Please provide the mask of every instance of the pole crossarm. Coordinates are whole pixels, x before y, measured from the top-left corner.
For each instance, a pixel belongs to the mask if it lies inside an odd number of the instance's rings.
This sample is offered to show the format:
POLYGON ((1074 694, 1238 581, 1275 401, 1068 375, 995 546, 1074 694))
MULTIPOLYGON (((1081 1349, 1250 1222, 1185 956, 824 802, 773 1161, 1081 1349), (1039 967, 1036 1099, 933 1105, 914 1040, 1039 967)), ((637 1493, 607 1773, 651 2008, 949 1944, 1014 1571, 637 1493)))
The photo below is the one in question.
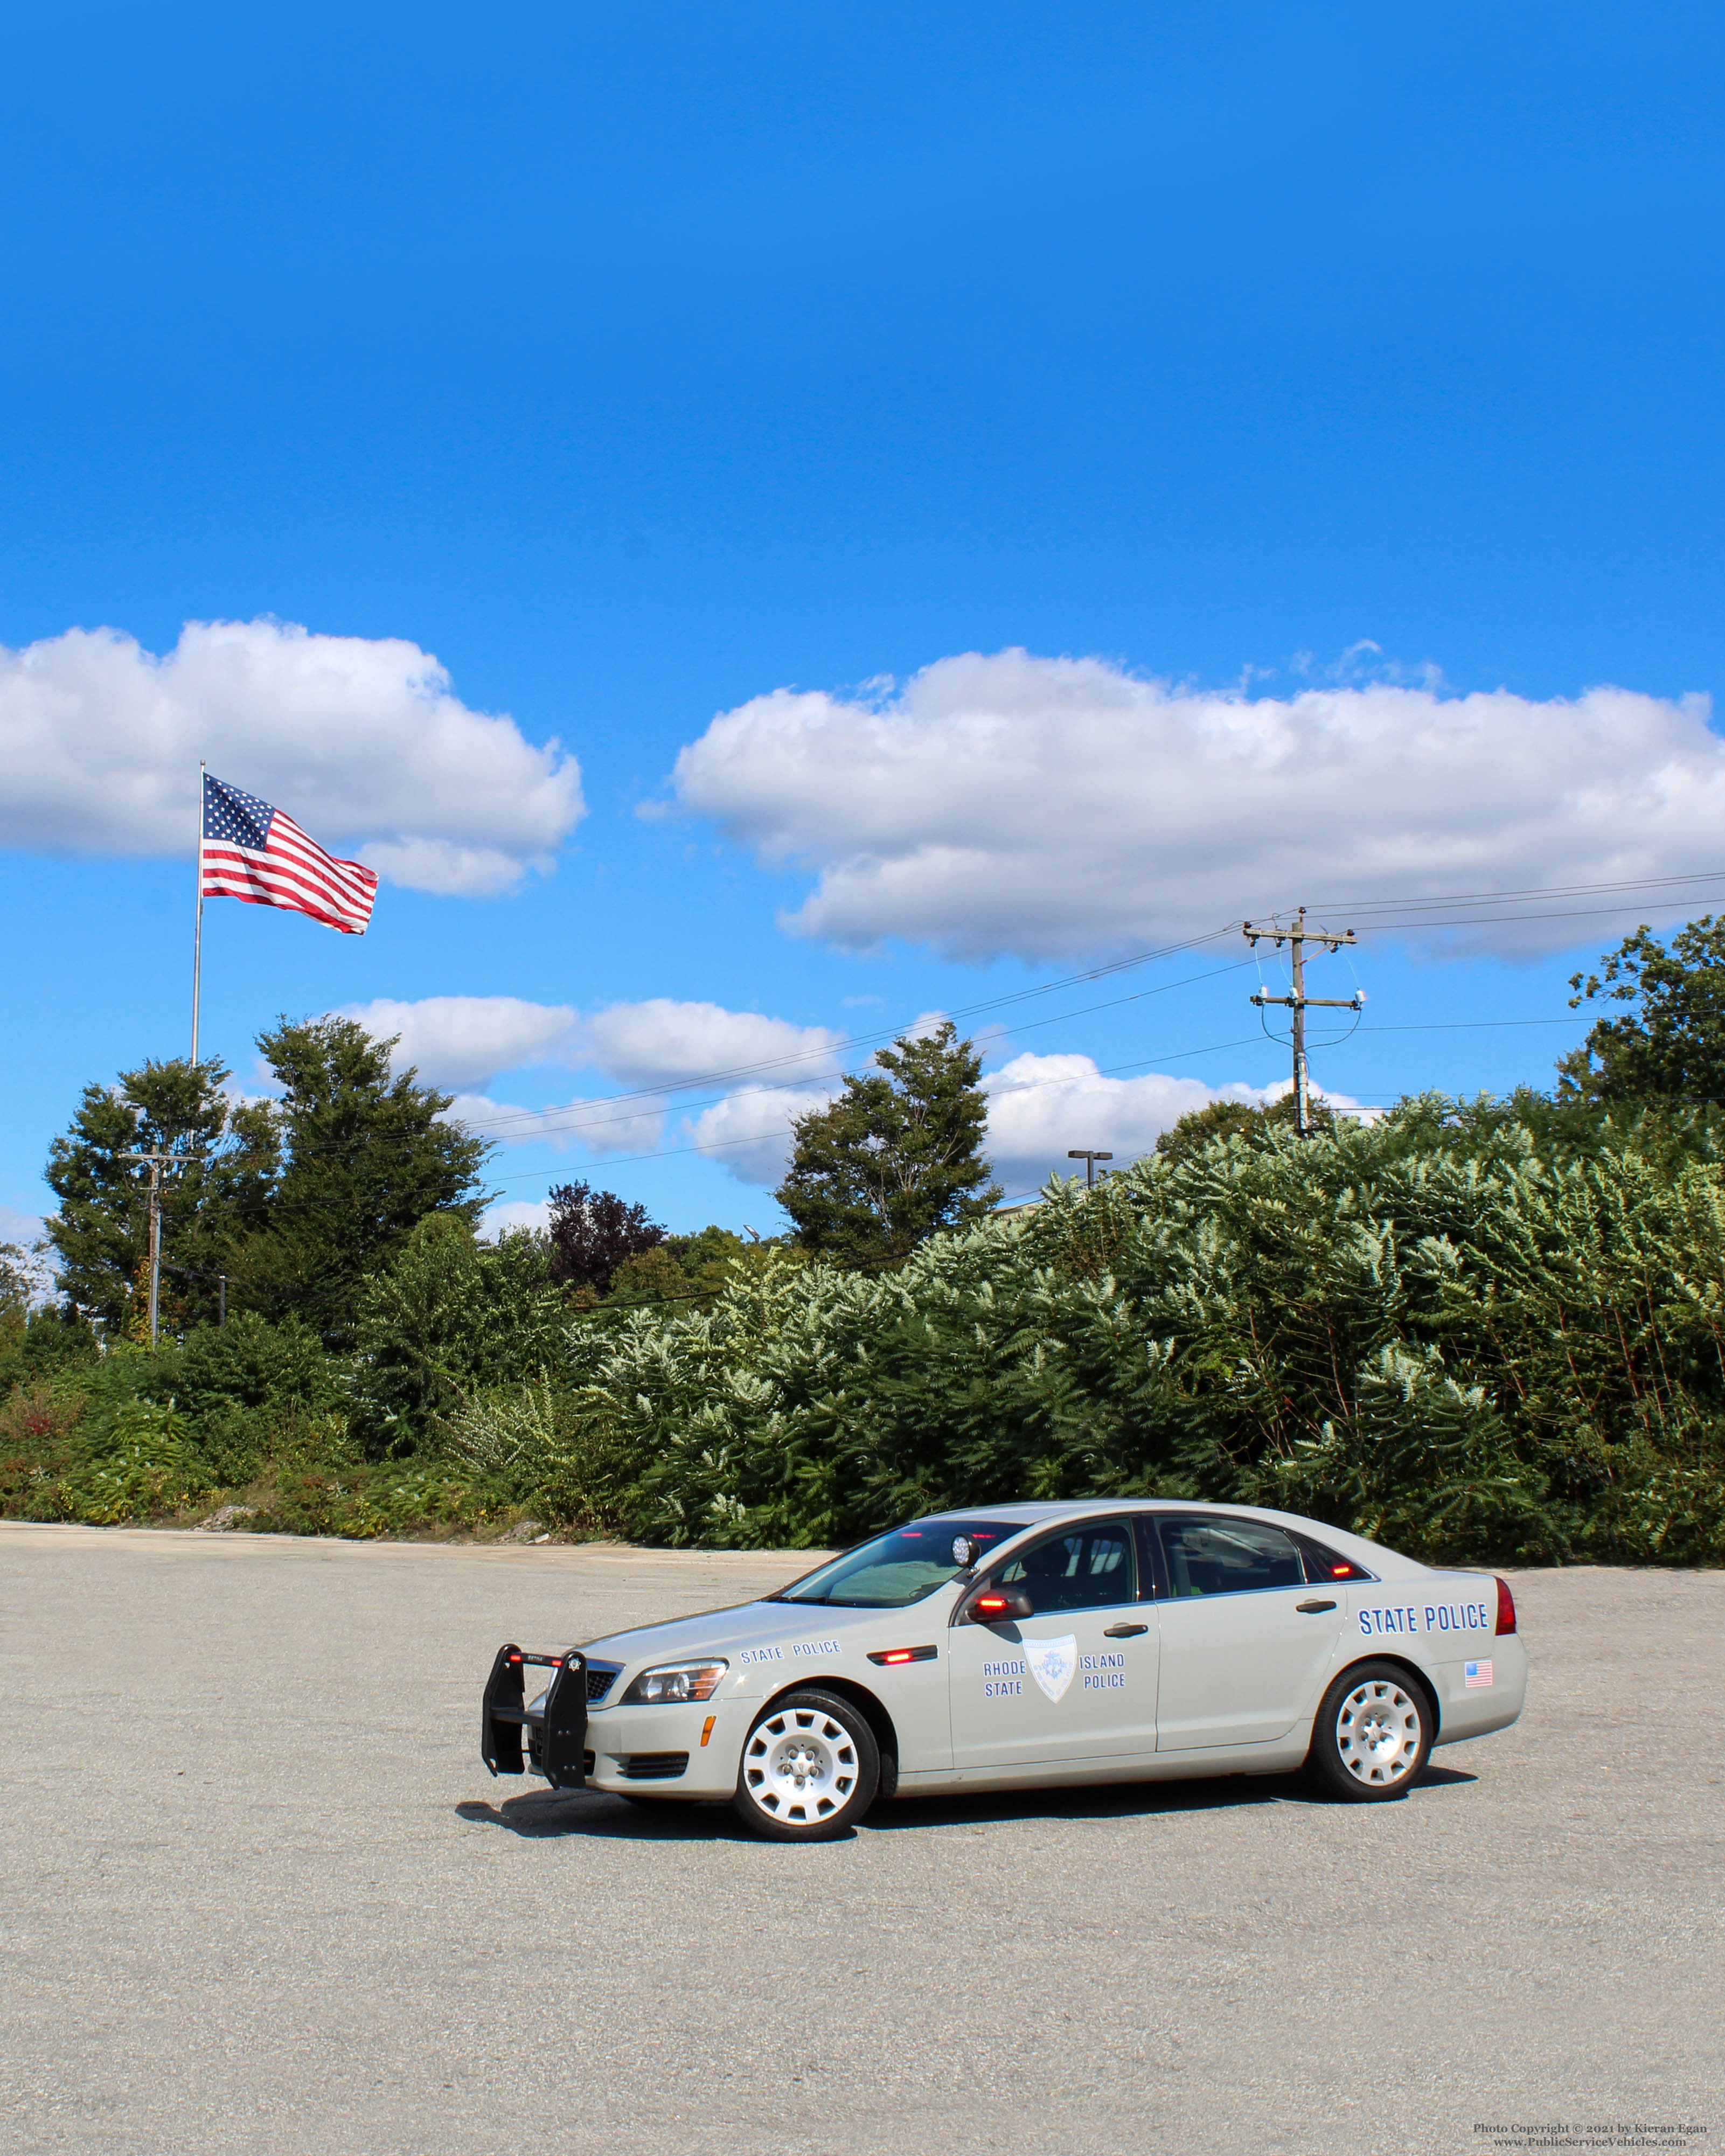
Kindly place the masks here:
POLYGON ((1358 995, 1350 998, 1331 998, 1287 996, 1273 996, 1260 992, 1253 993, 1250 999, 1255 1006, 1276 1005, 1301 1009, 1317 1008, 1334 1008, 1357 1010, 1363 1009, 1363 1001, 1358 995))

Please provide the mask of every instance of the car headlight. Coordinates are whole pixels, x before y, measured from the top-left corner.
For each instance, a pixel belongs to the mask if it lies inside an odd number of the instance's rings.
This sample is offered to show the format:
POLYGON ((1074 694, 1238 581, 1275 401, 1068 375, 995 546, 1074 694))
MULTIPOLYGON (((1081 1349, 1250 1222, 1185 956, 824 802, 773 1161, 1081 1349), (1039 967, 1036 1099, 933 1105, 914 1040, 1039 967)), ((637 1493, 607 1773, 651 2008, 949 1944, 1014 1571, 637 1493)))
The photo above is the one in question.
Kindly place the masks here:
POLYGON ((729 1665, 726 1660, 709 1660, 683 1664, 662 1666, 645 1671, 633 1681, 623 1697, 622 1704, 665 1704, 705 1702, 713 1695, 729 1665))

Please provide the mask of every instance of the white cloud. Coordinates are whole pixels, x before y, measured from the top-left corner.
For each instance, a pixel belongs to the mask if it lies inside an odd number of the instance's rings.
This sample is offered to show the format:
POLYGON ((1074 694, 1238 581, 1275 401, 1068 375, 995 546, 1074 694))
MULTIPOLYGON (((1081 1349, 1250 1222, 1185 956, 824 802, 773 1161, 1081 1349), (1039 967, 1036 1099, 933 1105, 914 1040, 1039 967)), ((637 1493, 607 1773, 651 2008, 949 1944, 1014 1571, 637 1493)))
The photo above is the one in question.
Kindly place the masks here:
POLYGON ((14 1244, 28 1250, 44 1235, 44 1218, 0 1203, 0 1241, 14 1244))
MULTIPOLYGON (((450 1119, 503 1146, 540 1145, 600 1157, 645 1154, 661 1147, 678 1085, 785 1058, 793 1082, 744 1084, 681 1122, 684 1139, 743 1183, 771 1187, 782 1179, 790 1157, 792 1123, 836 1096, 840 1036, 825 1029, 664 998, 612 1005, 585 1020, 569 1005, 547 1005, 509 997, 444 997, 409 1001, 380 1000, 347 1010, 378 1037, 401 1036, 394 1062, 454 1091, 450 1119), (531 1109, 475 1090, 501 1072, 536 1064, 587 1065, 642 1090, 615 1097, 580 1096, 531 1109)), ((1286 1080, 1262 1089, 1239 1082, 1213 1088, 1194 1079, 1153 1073, 1126 1079, 1105 1076, 1086 1055, 1020 1055, 982 1081, 990 1098, 987 1148, 1000 1179, 1014 1193, 1038 1188, 1051 1173, 1068 1173, 1067 1148, 1078 1144, 1111 1150, 1120 1167, 1153 1148, 1158 1136, 1184 1114, 1217 1099, 1270 1102, 1288 1090, 1286 1080)), ((908 1030, 932 1032, 942 1014, 931 1011, 908 1030)), ((1359 1104, 1331 1093, 1331 1105, 1350 1112, 1359 1104)))
POLYGON ((506 1146, 542 1143, 560 1152, 575 1147, 596 1155, 637 1153, 656 1149, 663 1136, 665 1106, 661 1099, 620 1101, 601 1098, 579 1098, 537 1109, 524 1108, 480 1094, 461 1093, 454 1097, 447 1118, 466 1127, 475 1136, 506 1146))
POLYGON ((404 1001, 385 998, 346 1008, 337 1014, 354 1019, 376 1039, 400 1038, 391 1060, 397 1070, 415 1067, 424 1082, 459 1091, 483 1084, 501 1072, 531 1064, 565 1061, 578 1016, 570 1005, 549 1006, 512 997, 444 996, 404 1001))
POLYGON ((764 1066, 801 1079, 832 1074, 845 1035, 824 1027, 804 1025, 705 1002, 683 1002, 665 998, 612 1004, 584 1019, 572 1006, 543 1004, 511 997, 446 996, 408 1001, 383 998, 342 1010, 377 1038, 401 1037, 393 1061, 399 1070, 413 1065, 428 1082, 462 1090, 529 1064, 553 1064, 567 1069, 596 1068, 619 1084, 634 1088, 674 1087, 696 1082, 718 1082, 764 1066))
POLYGON ((490 1206, 482 1216, 480 1232, 484 1238, 496 1241, 504 1233, 523 1228, 543 1230, 549 1224, 550 1208, 547 1201, 506 1201, 490 1206))
POLYGON ((1023 1195, 1037 1189, 1052 1174, 1083 1173, 1083 1164, 1066 1158, 1073 1147, 1111 1151, 1117 1168, 1153 1149, 1157 1138, 1182 1116, 1220 1099, 1264 1105, 1283 1088, 1257 1089, 1239 1082, 1214 1088, 1192 1078, 1152 1073, 1126 1079, 1104 1076, 1089 1055, 1024 1054, 983 1080, 989 1097, 987 1151, 999 1179, 1010 1194, 1023 1195))
MULTIPOLYGON (((1110 1151, 1118 1168, 1153 1149, 1157 1138, 1183 1116, 1219 1099, 1266 1106, 1290 1090, 1287 1079, 1261 1088, 1238 1081, 1212 1087, 1195 1079, 1153 1073, 1130 1078, 1106 1077, 1087 1055, 1026 1053, 981 1081, 989 1097, 985 1152, 1008 1194, 1024 1195, 1040 1188, 1050 1175, 1083 1171, 1066 1157, 1073 1146, 1110 1151)), ((692 1142, 745 1183, 773 1186, 783 1179, 791 1153, 791 1125, 797 1117, 827 1105, 839 1090, 834 1086, 794 1089, 762 1086, 739 1091, 685 1124, 692 1142)), ((1324 1091, 1319 1096, 1337 1111, 1370 1118, 1377 1113, 1343 1094, 1324 1091)))
POLYGON ((196 829, 197 763, 283 808, 325 845, 352 846, 392 880, 430 891, 482 895, 509 887, 531 867, 545 867, 583 814, 578 765, 555 743, 535 747, 509 717, 474 711, 450 693, 449 675, 434 658, 405 639, 316 635, 291 624, 261 621, 187 624, 175 649, 159 659, 116 630, 73 630, 15 651, 0 646, 0 845, 59 854, 172 855, 190 850, 196 829))
POLYGON ((798 1117, 827 1106, 837 1088, 797 1088, 760 1086, 738 1091, 686 1123, 691 1141, 742 1183, 773 1187, 783 1179, 791 1152, 791 1125, 798 1117))
MULTIPOLYGON (((1705 699, 1666 700, 1604 686, 1572 700, 1532 701, 1503 691, 1463 696, 1399 685, 1315 688, 1287 698, 1178 690, 1096 660, 1045 659, 1014 650, 938 660, 883 703, 780 690, 721 715, 679 757, 671 783, 677 807, 712 819, 770 865, 814 870, 816 887, 786 925, 851 948, 904 937, 968 961, 1011 952, 1037 962, 1157 944, 1307 900, 1329 906, 1360 897, 1408 897, 1685 874, 1713 863, 1725 815, 1725 742, 1710 730, 1705 699)), ((1474 943, 1528 952, 1574 942, 1576 923, 1481 925, 1468 932, 1474 943)))
POLYGON ((835 1052, 844 1036, 819 1026, 803 1026, 761 1014, 729 1010, 716 1004, 656 998, 637 1003, 618 1003, 583 1021, 578 1034, 583 1057, 622 1084, 670 1086, 716 1073, 735 1073, 766 1065, 783 1065, 795 1078, 821 1076, 836 1069, 835 1052))

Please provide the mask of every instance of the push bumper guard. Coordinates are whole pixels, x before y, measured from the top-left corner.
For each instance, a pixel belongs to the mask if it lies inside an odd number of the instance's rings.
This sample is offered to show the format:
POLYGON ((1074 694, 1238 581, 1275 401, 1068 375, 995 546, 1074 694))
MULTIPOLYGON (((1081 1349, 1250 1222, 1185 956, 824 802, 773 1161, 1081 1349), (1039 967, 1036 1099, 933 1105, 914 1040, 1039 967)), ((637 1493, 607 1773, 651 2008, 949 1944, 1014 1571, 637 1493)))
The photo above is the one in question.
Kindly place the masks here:
POLYGON ((573 1650, 560 1655, 526 1652, 511 1642, 499 1649, 485 1691, 482 1708, 481 1758, 492 1774, 524 1773, 523 1734, 526 1734, 528 1750, 551 1786, 558 1789, 580 1789, 586 1783, 584 1760, 588 1697, 586 1656, 573 1650), (542 1708, 531 1711, 524 1703, 524 1671, 528 1667, 544 1667, 554 1672, 542 1708))

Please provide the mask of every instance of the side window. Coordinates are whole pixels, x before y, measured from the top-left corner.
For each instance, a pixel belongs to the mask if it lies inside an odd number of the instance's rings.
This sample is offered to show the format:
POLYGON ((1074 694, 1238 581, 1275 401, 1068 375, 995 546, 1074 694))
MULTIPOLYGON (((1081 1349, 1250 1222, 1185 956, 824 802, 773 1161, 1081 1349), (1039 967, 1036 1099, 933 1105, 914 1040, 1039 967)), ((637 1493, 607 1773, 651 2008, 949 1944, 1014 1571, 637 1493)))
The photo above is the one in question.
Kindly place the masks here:
POLYGON ((1044 1538, 1010 1562, 999 1574, 1002 1583, 1024 1587, 1037 1614, 1108 1607, 1134 1601, 1137 1596, 1132 1534, 1128 1524, 1117 1521, 1089 1524, 1044 1538))
POLYGON ((1250 1592, 1305 1584, 1306 1578, 1299 1550, 1289 1535, 1266 1523, 1225 1517, 1176 1518, 1158 1521, 1169 1578, 1169 1594, 1174 1599, 1250 1592))
POLYGON ((1306 1537, 1296 1537, 1303 1558, 1307 1583, 1329 1586, 1338 1582, 1369 1580, 1375 1577, 1359 1565, 1306 1537))

